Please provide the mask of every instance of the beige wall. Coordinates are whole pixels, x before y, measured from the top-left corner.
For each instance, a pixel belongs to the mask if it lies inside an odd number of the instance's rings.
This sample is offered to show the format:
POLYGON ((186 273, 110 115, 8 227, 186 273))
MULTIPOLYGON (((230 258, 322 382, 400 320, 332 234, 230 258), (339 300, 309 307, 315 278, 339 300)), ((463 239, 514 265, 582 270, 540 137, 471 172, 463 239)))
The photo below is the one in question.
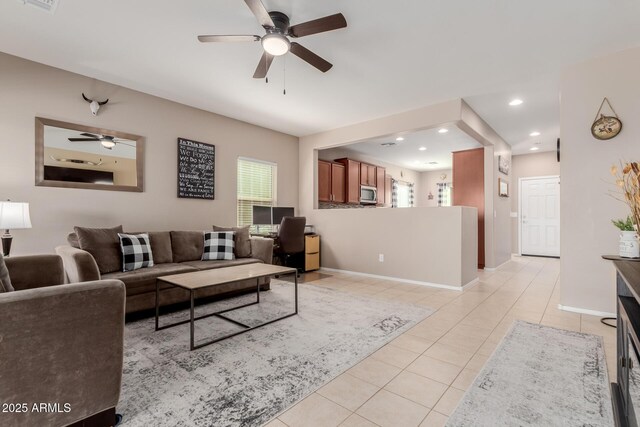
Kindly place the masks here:
POLYGON ((499 197, 498 192, 498 177, 507 181, 511 188, 512 182, 511 177, 498 172, 498 156, 506 156, 510 161, 511 155, 511 147, 463 100, 461 107, 461 121, 459 126, 468 133, 483 143, 485 149, 485 269, 493 269, 510 260, 511 252, 510 204, 509 198, 499 197))
MULTIPOLYGON (((322 266, 334 265, 331 260, 340 260, 344 263, 354 262, 367 273, 373 274, 381 268, 377 263, 377 252, 372 262, 369 256, 361 265, 359 260, 348 261, 358 256, 354 249, 357 242, 352 235, 367 235, 374 232, 366 223, 363 211, 384 211, 396 219, 380 223, 377 228, 394 227, 402 219, 401 215, 412 215, 411 230, 421 227, 438 227, 438 223, 426 224, 431 221, 439 221, 437 214, 422 217, 419 212, 434 211, 439 209, 417 208, 408 210, 418 213, 403 213, 408 209, 344 210, 317 210, 317 187, 316 183, 318 150, 337 147, 372 138, 448 125, 456 125, 483 144, 488 155, 486 161, 489 172, 493 177, 493 169, 498 169, 493 157, 494 145, 510 155, 510 147, 463 101, 459 99, 427 107, 300 138, 300 177, 299 198, 301 211, 321 234, 326 230, 334 230, 347 220, 352 228, 322 236, 322 266)), ((437 278, 439 283, 455 281, 458 274, 468 277, 477 275, 476 266, 477 258, 476 249, 468 248, 457 257, 424 257, 410 269, 417 275, 429 271, 438 271, 442 269, 448 271, 448 278, 437 278), (468 263, 474 266, 468 273, 462 273, 459 269, 468 263)), ((407 255, 415 243, 423 246, 422 252, 436 250, 442 242, 434 239, 423 239, 412 233, 400 236, 393 234, 392 238, 401 243, 399 255, 407 255), (406 240, 412 240, 408 246, 406 240)), ((403 258, 385 260, 385 275, 395 277, 405 277, 408 271, 403 258)), ((504 221, 500 210, 499 225, 507 230, 499 230, 506 235, 506 257, 491 257, 491 259, 507 259, 510 255, 510 231, 508 219, 509 209, 507 205, 504 221)), ((493 209, 494 181, 490 176, 485 184, 490 187, 485 191, 493 209)), ((494 249, 491 239, 487 242, 489 250, 494 249)), ((476 231, 469 239, 477 239, 477 224, 476 231)), ((493 236, 494 228, 491 222, 489 229, 493 236)), ((446 208, 441 215, 451 212, 446 208)), ((478 213, 473 209, 473 216, 478 213)))
POLYGON ((610 219, 625 217, 628 211, 625 205, 613 199, 608 193, 615 189, 613 177, 609 173, 610 166, 621 161, 640 160, 640 86, 637 79, 640 74, 640 48, 620 52, 573 66, 563 73, 561 84, 561 270, 561 305, 569 307, 615 313, 615 278, 612 263, 601 259, 601 254, 616 254, 618 250, 618 232, 610 223, 610 219), (614 139, 607 141, 595 140, 590 133, 590 127, 599 106, 606 95, 622 120, 624 126, 622 132, 614 139))
MULTIPOLYGON (((544 152, 540 153, 536 153, 512 156, 512 163, 511 171, 512 179, 512 184, 510 188, 511 200, 511 212, 515 213, 519 215, 519 179, 530 177, 553 176, 560 175, 560 165, 557 161, 556 156, 556 152, 544 152)), ((519 217, 511 217, 512 233, 512 253, 519 254, 519 234, 518 229, 519 221, 519 217)))
POLYGON ((437 207, 437 203, 438 189, 437 184, 441 182, 445 182, 451 183, 453 178, 452 173, 452 169, 445 170, 421 172, 420 174, 418 190, 416 194, 417 206, 420 207, 437 207), (442 174, 448 175, 444 181, 441 180, 442 174), (433 199, 429 201, 428 196, 430 192, 433 196, 433 199))
POLYGON ((239 155, 278 163, 278 203, 287 206, 298 206, 298 138, 71 73, 0 53, 0 179, 0 197, 30 203, 33 230, 14 230, 14 254, 52 252, 55 246, 64 243, 66 235, 74 225, 102 227, 122 224, 129 230, 209 229, 212 224, 231 225, 236 223, 236 161, 239 155), (38 116, 141 135, 146 138, 145 173, 145 193, 136 193, 39 187, 34 187, 34 120, 38 116), (216 145, 216 200, 208 201, 176 198, 176 157, 178 136, 216 145), (112 99, 95 118, 91 115, 87 103, 80 98, 82 92, 92 97, 112 99))
POLYGON ((447 286, 460 287, 477 278, 477 213, 475 208, 459 207, 441 208, 369 209, 319 210, 313 215, 317 231, 321 236, 321 262, 323 267, 351 271, 447 286), (384 262, 379 262, 379 254, 384 254, 384 262))

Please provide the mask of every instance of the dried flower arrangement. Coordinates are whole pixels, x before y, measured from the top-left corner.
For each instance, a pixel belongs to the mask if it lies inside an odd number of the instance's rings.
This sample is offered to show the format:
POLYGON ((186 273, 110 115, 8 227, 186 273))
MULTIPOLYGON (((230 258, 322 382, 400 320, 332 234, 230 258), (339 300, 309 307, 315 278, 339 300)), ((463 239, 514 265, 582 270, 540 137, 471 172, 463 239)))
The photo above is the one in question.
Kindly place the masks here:
POLYGON ((636 228, 640 222, 640 165, 636 162, 630 162, 622 164, 620 169, 615 165, 611 167, 610 172, 616 179, 616 186, 621 188, 623 199, 616 195, 614 197, 623 202, 630 208, 631 214, 631 219, 636 228))

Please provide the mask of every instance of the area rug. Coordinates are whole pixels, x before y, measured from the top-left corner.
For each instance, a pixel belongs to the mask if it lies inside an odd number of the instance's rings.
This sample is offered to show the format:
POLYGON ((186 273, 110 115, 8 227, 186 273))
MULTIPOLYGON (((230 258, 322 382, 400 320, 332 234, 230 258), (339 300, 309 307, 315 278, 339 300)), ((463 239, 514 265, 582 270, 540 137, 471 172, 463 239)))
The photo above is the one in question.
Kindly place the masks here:
POLYGON ((614 426, 602 338, 594 335, 568 331, 521 321, 517 321, 496 350, 465 395, 452 416, 448 420, 447 426, 608 426, 614 426))
MULTIPOLYGON (((360 361, 433 312, 429 308, 405 303, 384 301, 307 284, 299 286, 299 314, 238 336, 189 352, 189 324, 154 332, 154 319, 147 319, 126 325, 124 367, 122 391, 117 411, 123 415, 123 427, 142 426, 258 426, 266 422, 360 361)), ((276 280, 270 292, 261 292, 261 304, 242 309, 231 317, 250 325, 260 320, 274 318, 293 309, 293 285, 276 280)), ((196 339, 204 340, 238 329, 235 325, 213 317, 196 322, 196 339)), ((255 294, 198 307, 197 313, 212 312, 255 299, 255 294)), ((161 317, 161 324, 185 318, 186 311, 161 317)))

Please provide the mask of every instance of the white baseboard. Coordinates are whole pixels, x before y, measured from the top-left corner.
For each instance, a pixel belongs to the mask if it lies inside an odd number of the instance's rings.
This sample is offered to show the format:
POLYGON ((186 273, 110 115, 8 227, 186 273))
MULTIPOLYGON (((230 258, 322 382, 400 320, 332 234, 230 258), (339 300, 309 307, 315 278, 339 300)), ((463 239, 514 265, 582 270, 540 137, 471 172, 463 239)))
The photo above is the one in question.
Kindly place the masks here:
POLYGON ((413 284, 450 290, 460 291, 474 285, 479 282, 479 277, 460 287, 449 285, 440 284, 422 281, 379 275, 331 268, 321 267, 321 271, 341 273, 350 274, 354 275, 386 280, 391 280, 404 283, 413 284))
POLYGON ((584 314, 602 317, 611 317, 616 318, 618 314, 608 312, 598 311, 568 306, 558 304, 558 309, 569 312, 584 314))
POLYGON ((499 268, 511 261, 511 259, 510 259, 495 267, 490 267, 492 268, 486 267, 484 267, 484 270, 490 272, 496 271, 499 268))

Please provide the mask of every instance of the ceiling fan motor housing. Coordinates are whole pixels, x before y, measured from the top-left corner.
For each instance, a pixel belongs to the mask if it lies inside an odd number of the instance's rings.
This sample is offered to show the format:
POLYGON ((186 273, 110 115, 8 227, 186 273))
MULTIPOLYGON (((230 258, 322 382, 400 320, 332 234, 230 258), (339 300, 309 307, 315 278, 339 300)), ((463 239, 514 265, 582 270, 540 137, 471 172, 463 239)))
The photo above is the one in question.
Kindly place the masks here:
POLYGON ((281 12, 275 11, 271 11, 273 12, 269 12, 269 17, 270 16, 275 26, 276 31, 283 34, 286 34, 290 25, 290 21, 289 17, 285 14, 281 12))

